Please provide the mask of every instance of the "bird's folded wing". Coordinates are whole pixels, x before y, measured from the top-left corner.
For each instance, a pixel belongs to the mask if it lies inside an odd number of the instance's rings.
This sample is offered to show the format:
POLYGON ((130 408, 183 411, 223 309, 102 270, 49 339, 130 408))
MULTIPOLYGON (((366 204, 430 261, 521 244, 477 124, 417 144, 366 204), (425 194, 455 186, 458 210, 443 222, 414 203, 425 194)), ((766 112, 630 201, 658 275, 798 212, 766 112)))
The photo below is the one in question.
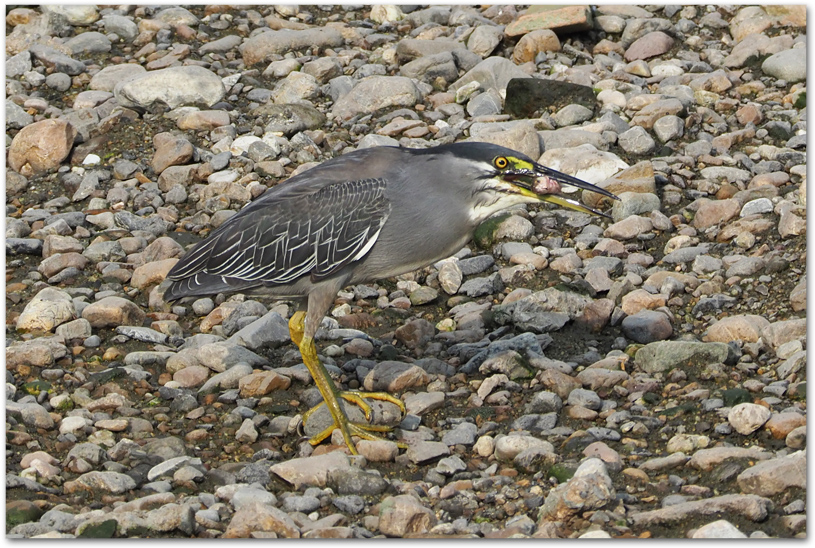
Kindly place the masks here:
POLYGON ((168 275, 171 280, 182 280, 201 272, 223 277, 225 281, 255 282, 259 285, 285 284, 307 274, 315 280, 329 276, 350 263, 364 257, 374 244, 390 212, 390 204, 385 195, 386 180, 380 179, 366 179, 328 185, 312 193, 255 204, 243 210, 230 219, 206 240, 187 253, 168 275))

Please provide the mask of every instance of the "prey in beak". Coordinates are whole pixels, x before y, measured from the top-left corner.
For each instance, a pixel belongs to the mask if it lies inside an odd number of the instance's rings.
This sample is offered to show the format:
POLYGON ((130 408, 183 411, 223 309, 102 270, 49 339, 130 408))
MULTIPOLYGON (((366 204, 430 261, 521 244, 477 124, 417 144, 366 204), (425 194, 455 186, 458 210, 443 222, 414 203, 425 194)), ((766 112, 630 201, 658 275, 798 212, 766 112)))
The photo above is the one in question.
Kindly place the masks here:
POLYGON ((536 196, 539 200, 586 213, 602 216, 610 218, 608 214, 589 207, 577 201, 564 197, 561 193, 561 184, 570 185, 582 189, 591 191, 616 200, 620 200, 617 196, 610 192, 597 186, 553 169, 532 162, 529 167, 516 165, 503 173, 503 178, 508 181, 526 191, 524 195, 536 196))

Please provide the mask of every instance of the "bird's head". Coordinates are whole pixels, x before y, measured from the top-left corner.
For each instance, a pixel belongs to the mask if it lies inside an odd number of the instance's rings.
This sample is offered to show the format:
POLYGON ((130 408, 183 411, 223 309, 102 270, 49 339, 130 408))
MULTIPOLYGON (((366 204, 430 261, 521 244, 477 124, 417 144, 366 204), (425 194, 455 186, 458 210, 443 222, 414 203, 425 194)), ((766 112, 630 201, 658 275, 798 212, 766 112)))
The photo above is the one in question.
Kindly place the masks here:
POLYGON ((561 185, 570 185, 578 188, 592 191, 616 200, 617 196, 599 187, 558 171, 539 164, 523 154, 501 146, 486 143, 470 142, 461 142, 445 147, 458 165, 457 171, 464 176, 461 180, 467 184, 472 196, 471 217, 480 223, 494 213, 520 203, 532 203, 544 201, 575 210, 597 215, 608 216, 577 201, 564 197, 561 193, 561 185))

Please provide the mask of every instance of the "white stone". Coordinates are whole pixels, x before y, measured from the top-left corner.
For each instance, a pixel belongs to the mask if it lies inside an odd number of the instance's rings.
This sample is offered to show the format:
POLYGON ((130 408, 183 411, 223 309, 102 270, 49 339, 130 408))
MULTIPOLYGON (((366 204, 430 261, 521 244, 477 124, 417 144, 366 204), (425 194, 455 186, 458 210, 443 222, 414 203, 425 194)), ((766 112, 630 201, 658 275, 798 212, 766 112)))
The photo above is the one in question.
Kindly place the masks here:
POLYGON ((768 421, 771 416, 771 411, 765 407, 757 404, 749 403, 743 403, 733 407, 728 414, 728 421, 733 428, 742 435, 748 435, 756 431, 768 421))

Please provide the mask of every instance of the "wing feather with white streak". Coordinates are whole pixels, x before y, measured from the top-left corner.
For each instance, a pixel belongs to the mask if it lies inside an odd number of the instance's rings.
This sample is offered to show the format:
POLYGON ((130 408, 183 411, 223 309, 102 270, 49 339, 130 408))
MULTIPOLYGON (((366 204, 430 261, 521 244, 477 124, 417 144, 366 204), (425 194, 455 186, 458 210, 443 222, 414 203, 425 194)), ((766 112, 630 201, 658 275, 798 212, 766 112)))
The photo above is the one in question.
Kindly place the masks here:
POLYGON ((387 182, 381 178, 329 184, 311 193, 289 196, 263 203, 254 203, 231 218, 207 239, 190 250, 170 271, 167 277, 175 282, 164 295, 168 300, 190 295, 203 295, 226 290, 223 286, 245 289, 255 287, 288 284, 307 274, 314 281, 330 276, 352 262, 362 259, 372 248, 390 212, 391 206, 384 193, 387 182))

